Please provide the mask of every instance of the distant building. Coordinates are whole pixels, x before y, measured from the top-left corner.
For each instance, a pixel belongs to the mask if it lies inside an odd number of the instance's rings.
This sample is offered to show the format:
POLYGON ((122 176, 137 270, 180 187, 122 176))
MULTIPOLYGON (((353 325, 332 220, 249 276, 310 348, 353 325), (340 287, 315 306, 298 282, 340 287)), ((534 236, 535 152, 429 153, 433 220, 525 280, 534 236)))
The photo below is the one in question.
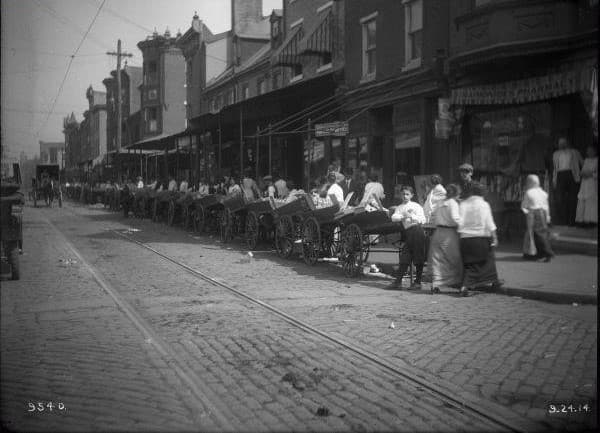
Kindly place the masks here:
POLYGON ((51 142, 39 141, 40 149, 40 164, 58 164, 62 170, 65 165, 65 160, 64 156, 65 152, 65 142, 51 142))
POLYGON ((186 117, 185 102, 186 98, 185 79, 185 60, 180 48, 176 45, 177 37, 171 37, 171 33, 167 30, 164 35, 160 35, 156 32, 145 40, 138 43, 138 47, 143 53, 143 80, 139 88, 141 99, 142 125, 142 139, 160 135, 170 135, 186 128, 186 117))

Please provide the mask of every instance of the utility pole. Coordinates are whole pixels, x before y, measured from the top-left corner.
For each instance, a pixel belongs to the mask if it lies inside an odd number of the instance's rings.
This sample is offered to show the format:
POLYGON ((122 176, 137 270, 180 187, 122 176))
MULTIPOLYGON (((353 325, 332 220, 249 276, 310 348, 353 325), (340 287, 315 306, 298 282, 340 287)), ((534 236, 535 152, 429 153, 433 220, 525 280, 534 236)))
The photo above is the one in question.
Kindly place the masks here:
MULTIPOLYGON (((117 95, 116 99, 117 113, 117 132, 116 149, 117 157, 120 152, 122 143, 122 114, 121 91, 121 57, 133 57, 133 54, 129 53, 125 53, 121 51, 121 41, 119 38, 117 45, 117 52, 108 52, 105 54, 117 57, 117 67, 116 71, 117 79, 117 95)), ((120 176, 120 159, 119 162, 119 168, 118 173, 120 176)))

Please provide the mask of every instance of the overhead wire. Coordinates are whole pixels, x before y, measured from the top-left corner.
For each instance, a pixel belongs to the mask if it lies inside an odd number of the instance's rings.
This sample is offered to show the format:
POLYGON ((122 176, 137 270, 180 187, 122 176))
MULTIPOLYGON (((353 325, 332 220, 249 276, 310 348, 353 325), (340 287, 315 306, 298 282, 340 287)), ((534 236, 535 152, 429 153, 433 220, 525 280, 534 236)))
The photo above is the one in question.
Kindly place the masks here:
POLYGON ((81 47, 87 38, 103 7, 107 0, 103 0, 83 36, 81 40, 70 59, 62 81, 58 89, 57 94, 52 103, 51 108, 47 116, 42 125, 39 129, 37 133, 38 137, 43 128, 45 127, 55 108, 57 101, 61 94, 63 89, 73 62, 81 47))

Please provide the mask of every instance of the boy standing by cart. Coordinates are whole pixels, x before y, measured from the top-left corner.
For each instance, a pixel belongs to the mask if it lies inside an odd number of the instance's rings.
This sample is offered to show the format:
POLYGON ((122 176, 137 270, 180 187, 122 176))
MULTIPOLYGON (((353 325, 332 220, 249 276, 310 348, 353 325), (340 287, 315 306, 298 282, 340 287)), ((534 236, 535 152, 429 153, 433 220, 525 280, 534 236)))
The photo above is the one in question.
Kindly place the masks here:
POLYGON ((413 201, 414 191, 412 187, 408 186, 403 186, 401 190, 402 203, 396 207, 394 214, 392 216, 392 221, 402 223, 405 234, 405 242, 399 253, 399 270, 394 286, 398 288, 402 288, 402 280, 412 262, 415 265, 416 271, 415 281, 411 284, 410 289, 420 289, 426 253, 426 238, 422 226, 425 222, 425 217, 423 209, 419 204, 413 201))

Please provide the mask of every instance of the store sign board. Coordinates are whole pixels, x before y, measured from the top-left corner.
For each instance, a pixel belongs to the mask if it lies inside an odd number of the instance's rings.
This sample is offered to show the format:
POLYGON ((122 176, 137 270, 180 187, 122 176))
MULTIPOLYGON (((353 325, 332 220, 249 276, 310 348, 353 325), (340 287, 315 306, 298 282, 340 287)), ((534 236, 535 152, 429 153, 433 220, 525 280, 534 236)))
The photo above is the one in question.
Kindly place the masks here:
POLYGON ((460 105, 472 105, 511 104, 537 101, 579 92, 581 85, 581 71, 567 71, 558 73, 490 85, 473 86, 451 90, 450 103, 460 105))
POLYGON ((315 125, 315 136, 319 137, 324 136, 346 136, 349 131, 349 127, 348 122, 344 121, 337 121, 339 122, 324 123, 315 125))
POLYGON ((420 147, 421 143, 421 137, 419 132, 415 132, 413 133, 405 133, 399 134, 394 137, 395 149, 403 149, 416 148, 420 147))

